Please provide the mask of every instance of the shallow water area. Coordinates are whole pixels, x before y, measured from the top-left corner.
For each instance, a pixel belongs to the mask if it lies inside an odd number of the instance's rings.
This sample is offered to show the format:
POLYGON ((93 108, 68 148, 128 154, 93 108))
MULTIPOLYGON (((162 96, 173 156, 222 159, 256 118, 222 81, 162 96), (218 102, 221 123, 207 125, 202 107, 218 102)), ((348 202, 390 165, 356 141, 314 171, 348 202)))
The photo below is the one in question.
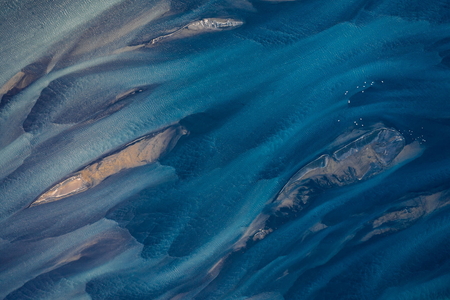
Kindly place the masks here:
POLYGON ((274 1, 250 0, 216 1, 116 0, 0 1, 0 212, 0 299, 250 299, 254 300, 273 299, 446 299, 450 297, 449 209, 450 173, 450 101, 450 7, 447 1, 363 0, 274 1))

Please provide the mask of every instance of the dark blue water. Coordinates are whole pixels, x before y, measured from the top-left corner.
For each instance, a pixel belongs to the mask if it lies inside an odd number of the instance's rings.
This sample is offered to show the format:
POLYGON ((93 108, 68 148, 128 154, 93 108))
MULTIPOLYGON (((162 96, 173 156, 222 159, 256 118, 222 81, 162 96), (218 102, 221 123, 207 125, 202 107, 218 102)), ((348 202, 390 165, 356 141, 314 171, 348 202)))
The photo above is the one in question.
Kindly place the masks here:
POLYGON ((277 299, 449 299, 450 295, 450 4, 449 0, 420 1, 406 0, 202 1, 81 0, 25 1, 0 1, 0 297, 6 299, 277 299), (87 190, 41 205, 29 206, 53 186, 120 151, 137 139, 160 132, 169 126, 182 126, 189 132, 150 162, 113 172, 87 190), (207 29, 198 23, 206 19, 222 24, 229 19, 235 24, 207 29))

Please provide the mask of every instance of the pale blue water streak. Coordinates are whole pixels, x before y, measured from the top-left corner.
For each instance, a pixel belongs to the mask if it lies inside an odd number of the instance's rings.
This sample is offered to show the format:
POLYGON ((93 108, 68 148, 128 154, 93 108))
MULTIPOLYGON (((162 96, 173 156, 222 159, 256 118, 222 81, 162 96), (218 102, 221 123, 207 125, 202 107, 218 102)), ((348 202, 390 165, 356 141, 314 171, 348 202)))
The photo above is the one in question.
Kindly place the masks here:
POLYGON ((1 89, 0 119, 0 296, 9 299, 447 299, 450 295, 448 237, 450 109, 450 3, 446 1, 276 1, 72 1, 0 1, 0 83, 1 89), (409 148, 386 170, 368 180, 317 191, 301 211, 277 213, 271 203, 295 172, 321 155, 331 153, 370 130, 384 126, 402 133, 409 148), (67 176, 140 137, 178 122, 191 132, 180 140, 174 149, 156 163, 117 173, 90 190, 55 202, 28 208, 34 199, 67 176), (139 48, 123 48, 141 45, 203 18, 231 18, 245 22, 236 29, 186 36, 139 48), (29 76, 20 83, 4 86, 20 70, 29 76), (271 230, 262 240, 252 239, 258 229, 271 230), (366 240, 367 235, 379 229, 386 230, 366 240), (375 227, 382 217, 393 219, 375 227), (270 215, 268 223, 253 223, 270 215))

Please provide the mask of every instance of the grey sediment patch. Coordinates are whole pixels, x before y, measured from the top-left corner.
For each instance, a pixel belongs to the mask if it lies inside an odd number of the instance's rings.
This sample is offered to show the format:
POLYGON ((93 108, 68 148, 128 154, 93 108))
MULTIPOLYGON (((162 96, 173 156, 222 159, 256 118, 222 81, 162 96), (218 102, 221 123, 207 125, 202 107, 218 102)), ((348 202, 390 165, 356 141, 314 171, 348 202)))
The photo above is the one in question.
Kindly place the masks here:
POLYGON ((295 174, 283 188, 274 202, 279 203, 278 207, 293 206, 297 206, 301 203, 306 204, 311 196, 312 189, 318 190, 322 190, 351 184, 355 182, 368 179, 384 171, 393 161, 403 149, 405 145, 405 138, 397 131, 392 129, 382 128, 365 134, 352 142, 335 151, 332 155, 325 154, 301 169, 295 174))
POLYGON ((146 46, 148 47, 158 43, 164 40, 169 40, 182 38, 191 36, 207 32, 230 30, 235 29, 243 25, 244 23, 243 21, 229 18, 207 18, 192 22, 179 29, 176 30, 171 33, 157 37, 151 40, 146 46))
POLYGON ((166 33, 152 38, 148 36, 145 42, 141 41, 138 43, 126 46, 118 49, 113 52, 115 54, 120 54, 120 53, 138 50, 144 48, 149 48, 154 47, 162 42, 186 38, 209 32, 216 32, 232 30, 241 26, 245 23, 241 20, 230 18, 205 18, 203 19, 191 22, 181 27, 172 28, 171 30, 165 30, 166 33))
POLYGON ((288 181, 281 190, 266 207, 265 211, 255 218, 245 234, 235 245, 235 249, 246 247, 260 240, 286 223, 298 217, 304 209, 308 206, 324 192, 328 190, 354 184, 371 178, 395 165, 403 150, 409 148, 405 144, 405 139, 401 133, 393 129, 383 127, 368 132, 339 148, 331 154, 325 154, 307 164, 295 173, 288 181))

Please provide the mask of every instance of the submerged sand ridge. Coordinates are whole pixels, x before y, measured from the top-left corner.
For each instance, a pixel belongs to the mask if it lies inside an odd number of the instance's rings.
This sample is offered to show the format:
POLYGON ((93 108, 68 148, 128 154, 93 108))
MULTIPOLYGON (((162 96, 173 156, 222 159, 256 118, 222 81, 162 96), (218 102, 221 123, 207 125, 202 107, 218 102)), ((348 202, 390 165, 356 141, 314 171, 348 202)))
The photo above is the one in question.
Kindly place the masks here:
POLYGON ((137 167, 152 163, 158 160, 164 154, 172 149, 176 144, 180 137, 188 133, 184 127, 178 125, 171 126, 161 131, 145 137, 136 140, 132 142, 122 150, 106 157, 99 161, 89 165, 72 176, 55 185, 35 200, 30 206, 35 206, 60 200, 67 197, 83 192, 97 185, 110 176, 120 172, 120 171, 137 167))

